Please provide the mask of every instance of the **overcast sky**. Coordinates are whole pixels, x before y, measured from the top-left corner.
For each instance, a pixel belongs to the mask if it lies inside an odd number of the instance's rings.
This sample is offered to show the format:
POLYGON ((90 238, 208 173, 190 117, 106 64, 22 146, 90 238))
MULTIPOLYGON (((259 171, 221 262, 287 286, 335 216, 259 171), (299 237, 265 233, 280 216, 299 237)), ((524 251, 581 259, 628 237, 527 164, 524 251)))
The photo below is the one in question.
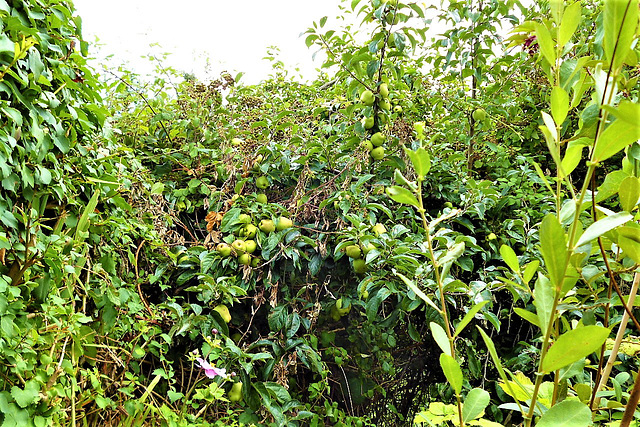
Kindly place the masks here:
MULTIPOLYGON (((210 77, 215 77, 223 70, 245 72, 244 83, 254 83, 266 77, 271 72, 271 64, 261 59, 267 55, 267 46, 279 46, 281 53, 280 58, 290 70, 299 66, 306 78, 313 78, 315 68, 319 67, 320 61, 312 62, 313 50, 307 48, 299 35, 325 15, 331 19, 342 14, 339 8, 340 0, 163 0, 74 0, 77 12, 83 18, 83 32, 85 39, 92 43, 98 38, 102 55, 115 54, 116 58, 128 60, 135 68, 144 70, 144 61, 139 60, 140 55, 172 53, 166 64, 182 71, 193 72, 201 78, 206 78, 204 71, 207 57, 211 65, 210 77), (157 43, 159 47, 149 47, 157 43)), ((95 55, 96 49, 92 48, 91 52, 95 55)))

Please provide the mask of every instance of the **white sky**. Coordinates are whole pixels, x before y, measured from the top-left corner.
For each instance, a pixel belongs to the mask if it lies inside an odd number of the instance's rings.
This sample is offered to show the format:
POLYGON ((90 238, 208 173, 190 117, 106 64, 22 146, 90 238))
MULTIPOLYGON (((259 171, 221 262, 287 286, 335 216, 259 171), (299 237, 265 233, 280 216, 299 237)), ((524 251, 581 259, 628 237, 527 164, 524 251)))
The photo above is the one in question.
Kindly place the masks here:
POLYGON ((299 66, 305 78, 310 79, 315 76, 314 70, 320 66, 320 58, 312 62, 313 49, 307 49, 300 34, 323 16, 329 16, 329 22, 341 14, 339 0, 110 0, 73 0, 78 13, 83 18, 83 33, 86 40, 93 44, 97 39, 102 46, 99 53, 94 46, 89 52, 93 55, 115 55, 115 62, 126 60, 136 72, 150 72, 149 62, 138 58, 152 53, 159 56, 170 51, 171 55, 163 64, 181 71, 192 72, 201 78, 217 77, 222 70, 227 70, 233 75, 240 71, 245 73, 242 82, 255 83, 271 74, 271 64, 262 58, 267 56, 267 46, 278 46, 280 50, 279 58, 290 71, 299 66), (205 65, 207 57, 211 63, 209 75, 205 74, 205 65), (160 46, 151 47, 152 43, 160 46))

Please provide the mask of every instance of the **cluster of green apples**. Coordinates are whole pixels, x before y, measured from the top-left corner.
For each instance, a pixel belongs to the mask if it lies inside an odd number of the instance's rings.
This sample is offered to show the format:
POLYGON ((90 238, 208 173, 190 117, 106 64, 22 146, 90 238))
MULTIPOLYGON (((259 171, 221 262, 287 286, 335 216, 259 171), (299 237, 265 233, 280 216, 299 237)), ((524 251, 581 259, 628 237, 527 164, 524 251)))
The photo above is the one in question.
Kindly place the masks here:
POLYGON ((266 234, 276 231, 280 231, 293 227, 293 222, 291 219, 281 216, 275 222, 270 219, 265 219, 261 220, 258 226, 252 223, 251 216, 243 213, 239 215, 238 221, 241 226, 237 228, 234 234, 235 239, 230 245, 224 242, 219 243, 216 248, 217 252, 223 257, 236 256, 239 265, 248 265, 254 268, 260 264, 261 257, 255 253, 258 248, 258 244, 255 239, 256 235, 259 230, 266 234))
POLYGON ((330 313, 331 318, 335 321, 339 321, 340 319, 351 311, 352 305, 350 301, 346 301, 341 298, 339 298, 331 308, 330 313))
POLYGON ((381 124, 386 123, 386 114, 391 110, 391 104, 389 100, 389 89, 387 83, 381 83, 378 88, 378 97, 371 90, 367 89, 361 93, 360 99, 361 103, 368 107, 372 107, 375 103, 379 112, 377 115, 378 126, 376 128, 376 118, 375 114, 367 117, 363 117, 362 122, 364 128, 371 134, 368 140, 363 141, 363 145, 368 151, 373 160, 380 160, 384 158, 385 152, 384 144, 386 140, 385 134, 378 130, 381 124))
MULTIPOLYGON (((367 269, 366 260, 365 261, 366 255, 376 247, 371 242, 365 242, 367 243, 354 244, 346 246, 343 250, 352 261, 353 268, 356 274, 360 275, 366 273, 367 269)), ((377 223, 372 229, 373 232, 377 237, 387 232, 386 228, 382 223, 377 223)))

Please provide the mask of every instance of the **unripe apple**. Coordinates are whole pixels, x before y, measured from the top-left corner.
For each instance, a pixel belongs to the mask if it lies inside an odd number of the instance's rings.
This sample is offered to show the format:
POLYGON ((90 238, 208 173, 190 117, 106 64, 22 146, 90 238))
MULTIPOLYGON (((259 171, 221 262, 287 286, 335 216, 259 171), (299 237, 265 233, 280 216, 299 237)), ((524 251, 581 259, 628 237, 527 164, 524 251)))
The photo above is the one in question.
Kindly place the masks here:
POLYGON ((354 271, 358 274, 363 274, 366 272, 367 268, 366 263, 364 259, 360 258, 361 259, 354 259, 353 261, 353 265, 354 271))
POLYGON ((371 142, 374 146, 378 147, 382 145, 385 141, 385 137, 381 132, 377 132, 371 136, 371 142))
POLYGON ((475 110, 472 115, 474 120, 477 121, 484 121, 486 117, 486 113, 484 109, 479 108, 475 110))
POLYGON ((251 224, 247 224, 244 228, 244 237, 247 239, 252 239, 256 234, 258 229, 255 225, 251 224))
POLYGON ((284 217, 279 217, 276 224, 276 229, 277 231, 281 231, 292 227, 293 225, 293 221, 288 218, 284 217))
POLYGON ((244 240, 236 239, 232 244, 233 249, 235 250, 237 254, 241 254, 245 252, 246 248, 246 245, 244 240))
POLYGON ((390 100, 384 99, 379 103, 380 108, 386 111, 390 110, 391 106, 391 105, 389 101, 390 100))
POLYGON ((369 106, 373 105, 375 98, 374 94, 369 90, 367 89, 361 94, 360 99, 360 100, 364 105, 369 106))
POLYGON ((251 217, 247 214, 240 214, 237 219, 238 219, 238 222, 242 223, 247 224, 251 222, 251 217))
POLYGON ((389 91, 387 83, 382 83, 379 88, 379 92, 382 97, 386 99, 389 95, 389 91))
POLYGON ((259 266, 261 259, 258 257, 253 257, 251 261, 251 267, 255 268, 259 266))
POLYGON ((268 200, 266 195, 264 194, 259 194, 256 196, 256 200, 257 202, 265 204, 268 203, 268 200))
POLYGON ((251 257, 248 253, 244 253, 238 257, 238 263, 242 265, 250 265, 251 261, 251 257))
POLYGON ((255 240, 246 240, 245 243, 245 249, 246 253, 250 254, 254 252, 257 248, 257 244, 255 240))
POLYGON ((370 140, 366 140, 364 141, 362 141, 362 145, 367 151, 371 151, 374 147, 370 140))
POLYGON ((219 254, 224 257, 228 257, 229 256, 231 252, 231 248, 228 244, 224 243, 219 243, 216 247, 216 249, 219 254))
POLYGON ((236 382, 238 383, 234 383, 228 394, 229 401, 232 402, 237 402, 241 400, 242 398, 242 389, 243 383, 241 382, 236 382))
POLYGON ((266 233, 270 233, 276 230, 275 225, 273 221, 271 220, 265 220, 261 220, 261 221, 259 225, 260 230, 266 233))
POLYGON ((345 253, 351 258, 357 259, 361 257, 361 248, 357 245, 350 245, 345 248, 345 253))
POLYGON ((375 122, 375 120, 373 116, 369 117, 366 117, 363 122, 363 125, 365 129, 370 129, 374 126, 375 122))
POLYGON ((382 234, 387 233, 387 229, 386 228, 383 224, 379 223, 375 224, 372 229, 373 233, 377 236, 379 236, 382 234))
POLYGON ((261 176, 257 178, 255 183, 257 188, 262 189, 266 189, 268 186, 269 188, 269 182, 268 178, 264 176, 261 176))
POLYGON ((372 150, 370 152, 371 157, 375 160, 380 160, 384 158, 385 152, 384 147, 380 146, 380 147, 375 148, 372 150))

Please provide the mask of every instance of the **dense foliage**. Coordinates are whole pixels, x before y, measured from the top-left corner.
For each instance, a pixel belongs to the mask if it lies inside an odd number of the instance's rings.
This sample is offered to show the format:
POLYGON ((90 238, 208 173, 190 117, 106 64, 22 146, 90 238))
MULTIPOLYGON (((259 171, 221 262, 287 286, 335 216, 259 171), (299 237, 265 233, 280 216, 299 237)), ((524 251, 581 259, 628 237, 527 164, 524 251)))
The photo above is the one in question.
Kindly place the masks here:
POLYGON ((448 1, 438 11, 421 3, 392 0, 351 0, 343 8, 364 26, 328 29, 326 17, 313 24, 304 37, 309 48, 326 53, 325 74, 309 85, 295 82, 273 56, 273 75, 258 85, 246 85, 229 73, 207 83, 160 65, 151 80, 123 67, 98 72, 88 67, 80 20, 67 0, 0 0, 0 350, 0 420, 2 426, 89 425, 263 425, 267 426, 530 425, 546 426, 631 425, 640 394, 638 324, 632 312, 640 277, 640 227, 638 223, 640 140, 638 0, 610 0, 602 3, 549 1, 531 9, 517 0, 448 1), (438 22, 449 29, 431 39, 429 23, 438 22))

